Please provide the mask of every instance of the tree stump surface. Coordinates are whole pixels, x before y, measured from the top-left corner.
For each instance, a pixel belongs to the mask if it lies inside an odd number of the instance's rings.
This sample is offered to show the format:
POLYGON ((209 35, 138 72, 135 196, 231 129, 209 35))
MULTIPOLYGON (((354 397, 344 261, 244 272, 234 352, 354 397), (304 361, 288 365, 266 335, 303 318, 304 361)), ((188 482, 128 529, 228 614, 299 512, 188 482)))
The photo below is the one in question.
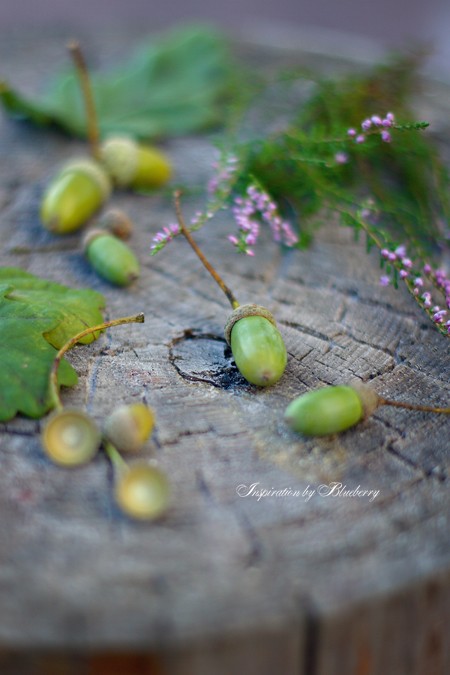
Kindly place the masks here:
MULTIPOLYGON (((10 675, 117 673, 148 673, 228 675, 232 673, 302 675, 443 675, 450 670, 449 422, 447 417, 381 407, 370 419, 338 437, 308 440, 289 431, 283 421, 284 408, 294 397, 312 388, 356 378, 369 382, 381 396, 448 406, 450 365, 447 342, 422 316, 405 289, 380 288, 377 254, 368 256, 349 231, 331 225, 319 231, 311 249, 282 256, 267 238, 254 259, 236 255, 225 237, 234 227, 225 211, 195 237, 241 301, 263 304, 273 312, 286 342, 290 360, 281 382, 263 390, 247 384, 236 370, 222 333, 229 310, 226 300, 182 238, 154 257, 149 256, 153 234, 174 219, 173 205, 165 193, 146 196, 117 193, 110 204, 129 211, 136 225, 130 242, 142 265, 142 276, 130 289, 115 289, 98 278, 82 256, 79 234, 58 238, 43 230, 37 213, 43 188, 59 162, 84 151, 84 144, 49 130, 39 130, 2 116, 0 130, 0 265, 20 267, 34 274, 77 288, 94 288, 105 295, 107 319, 144 311, 146 323, 112 329, 91 345, 77 347, 67 356, 79 374, 79 385, 63 391, 64 404, 84 407, 100 422, 119 403, 145 400, 157 413, 156 429, 143 454, 167 472, 174 494, 168 517, 154 524, 134 523, 120 513, 112 498, 113 471, 102 453, 86 467, 70 471, 53 466, 44 456, 38 435, 42 422, 21 417, 0 426, 1 469, 0 480, 0 672, 10 675), (338 482, 347 490, 373 491, 367 496, 328 494, 338 482), (256 496, 256 489, 291 492, 289 496, 256 496)), ((64 48, 68 33, 3 35, 0 49, 3 76, 26 93, 37 91, 66 59, 64 48)), ((175 138, 164 145, 175 166, 175 182, 194 186, 206 182, 214 155, 213 136, 175 138)), ((138 33, 79 35, 94 66, 128 54, 138 33)), ((274 53, 255 46, 248 59, 272 61, 274 53)), ((203 203, 190 198, 183 205, 188 220, 203 203)), ((298 58, 313 61, 319 58, 300 52, 298 58)))

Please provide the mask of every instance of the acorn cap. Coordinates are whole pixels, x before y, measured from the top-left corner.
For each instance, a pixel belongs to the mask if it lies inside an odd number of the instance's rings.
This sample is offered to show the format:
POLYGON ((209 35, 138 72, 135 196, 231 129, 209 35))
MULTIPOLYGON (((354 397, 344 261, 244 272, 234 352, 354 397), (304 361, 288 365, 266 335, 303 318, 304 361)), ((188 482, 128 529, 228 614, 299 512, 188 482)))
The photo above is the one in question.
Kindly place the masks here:
POLYGON ((43 430, 41 438, 43 447, 46 453, 55 463, 68 467, 77 466, 89 462, 95 455, 100 445, 101 435, 94 420, 81 410, 65 408, 52 414, 49 418, 43 430))
POLYGON ((271 312, 264 307, 256 304, 246 304, 240 306, 233 310, 228 319, 224 329, 225 338, 228 344, 231 345, 231 335, 232 329, 236 322, 248 316, 261 316, 265 318, 276 327, 276 322, 271 312))
POLYGON ((129 239, 133 231, 133 223, 129 216, 123 211, 119 209, 109 209, 98 219, 98 225, 108 231, 115 236, 123 240, 129 239))
POLYGON ((90 228, 85 234, 82 241, 83 250, 86 252, 92 242, 99 237, 104 236, 114 236, 109 232, 99 228, 90 228))
POLYGON ((108 175, 100 164, 93 159, 81 157, 81 158, 72 159, 62 166, 58 176, 62 176, 72 172, 79 172, 84 174, 91 178, 98 186, 102 195, 102 201, 106 201, 110 196, 112 189, 111 182, 108 175))
POLYGON ((122 474, 116 484, 115 495, 117 503, 124 512, 133 518, 141 520, 154 520, 164 515, 170 504, 170 486, 165 473, 156 467, 141 463, 130 466, 128 470, 122 474))
POLYGON ((101 158, 105 165, 107 170, 116 184, 122 187, 125 187, 131 184, 136 176, 138 163, 138 144, 130 137, 117 135, 110 137, 103 142, 101 146, 101 158))
POLYGON ((357 379, 353 379, 348 384, 358 395, 361 401, 363 412, 363 419, 367 419, 380 405, 380 398, 376 392, 369 386, 357 379))

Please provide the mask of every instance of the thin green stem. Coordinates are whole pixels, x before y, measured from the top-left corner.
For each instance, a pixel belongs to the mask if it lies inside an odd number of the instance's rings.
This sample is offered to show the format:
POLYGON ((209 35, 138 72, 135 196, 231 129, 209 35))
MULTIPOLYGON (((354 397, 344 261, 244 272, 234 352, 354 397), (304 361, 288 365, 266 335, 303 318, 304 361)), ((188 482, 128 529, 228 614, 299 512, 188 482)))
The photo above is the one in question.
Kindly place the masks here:
POLYGON ((215 269, 207 259, 197 244, 186 226, 181 210, 180 199, 181 193, 178 189, 174 194, 175 209, 179 226, 184 236, 205 267, 224 293, 229 301, 233 309, 235 309, 240 306, 240 304, 231 290, 225 283, 215 269))
POLYGON ((118 473, 122 473, 129 470, 129 467, 127 463, 123 458, 117 449, 110 441, 104 440, 103 445, 106 453, 112 465, 117 472, 118 473))
POLYGON ((68 49, 72 57, 79 81, 83 97, 86 115, 87 133, 92 157, 98 161, 100 158, 100 134, 92 87, 88 69, 82 52, 79 43, 73 39, 68 45, 68 49))
POLYGON ((398 401, 394 401, 389 399, 379 398, 379 405, 386 405, 394 407, 404 408, 410 410, 435 413, 450 414, 450 408, 428 406, 419 404, 415 404, 398 401))
POLYGON ((65 353, 79 342, 83 337, 108 328, 129 323, 143 323, 145 319, 143 312, 136 315, 116 319, 105 322, 96 326, 87 328, 75 335, 63 345, 55 356, 49 378, 49 384, 50 396, 54 406, 58 410, 62 410, 63 406, 59 394, 58 381, 57 376, 60 363, 65 353))

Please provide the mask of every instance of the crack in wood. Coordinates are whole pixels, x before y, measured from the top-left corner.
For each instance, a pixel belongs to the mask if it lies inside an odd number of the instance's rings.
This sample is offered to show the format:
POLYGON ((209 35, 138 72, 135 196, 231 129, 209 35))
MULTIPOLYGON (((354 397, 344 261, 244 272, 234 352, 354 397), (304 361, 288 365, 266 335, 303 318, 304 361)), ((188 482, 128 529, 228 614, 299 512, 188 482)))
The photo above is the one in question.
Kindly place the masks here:
POLYGON ((249 550, 244 565, 245 568, 254 568, 259 566, 263 562, 264 556, 264 546, 261 540, 247 515, 242 511, 234 509, 238 522, 243 530, 245 539, 249 544, 249 550))
POLYGON ((35 437, 37 430, 30 431, 18 430, 6 427, 4 428, 0 428, 0 433, 13 436, 35 437))
POLYGON ((404 432, 382 416, 378 415, 374 413, 373 417, 385 427, 396 432, 397 434, 397 438, 393 440, 387 439, 385 446, 384 446, 387 451, 401 461, 407 466, 419 472, 423 477, 435 479, 441 482, 445 482, 449 477, 447 473, 443 467, 437 465, 428 470, 419 463, 408 457, 394 447, 394 443, 400 440, 403 436, 404 432))
POLYGON ((287 320, 279 320, 280 325, 295 329, 301 333, 305 334, 328 343, 335 335, 330 336, 323 333, 319 331, 295 322, 287 320))
POLYGON ((200 494, 202 495, 206 502, 211 503, 215 503, 215 500, 206 480, 203 473, 200 469, 195 470, 196 484, 200 494))
MULTIPOLYGON (((185 380, 190 382, 205 383, 221 389, 227 389, 248 385, 232 361, 231 355, 231 351, 227 345, 224 338, 212 333, 202 333, 190 328, 184 330, 183 334, 172 339, 169 345, 169 362, 180 376, 185 380), (201 341, 210 341, 223 345, 223 356, 216 354, 216 358, 221 358, 221 362, 211 364, 211 368, 202 367, 203 364, 194 361, 193 366, 189 365, 189 359, 180 354, 176 354, 176 348, 183 343, 196 340, 201 341), (187 363, 187 365, 184 369, 178 362, 187 363), (198 370, 193 367, 196 365, 202 369, 198 370)), ((200 352, 198 358, 202 358, 200 352)))

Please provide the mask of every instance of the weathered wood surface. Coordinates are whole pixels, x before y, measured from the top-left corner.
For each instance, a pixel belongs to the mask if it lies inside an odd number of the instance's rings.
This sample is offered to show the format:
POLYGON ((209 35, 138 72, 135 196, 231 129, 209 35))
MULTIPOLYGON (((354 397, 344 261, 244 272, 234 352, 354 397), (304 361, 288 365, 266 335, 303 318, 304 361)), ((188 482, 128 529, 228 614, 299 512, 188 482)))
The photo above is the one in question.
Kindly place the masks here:
MULTIPOLYGON (((449 402, 449 364, 447 343, 421 316, 403 290, 380 289, 377 257, 368 257, 346 231, 330 228, 321 232, 311 250, 280 259, 272 246, 262 247, 255 260, 236 256, 224 239, 231 225, 225 214, 197 237, 241 300, 266 304, 277 317, 288 347, 289 364, 281 383, 265 391, 245 384, 233 366, 221 332, 229 307, 184 241, 177 241, 154 259, 148 254, 153 232, 173 220, 172 206, 166 197, 114 196, 114 205, 127 208, 137 224, 132 244, 142 262, 142 278, 129 290, 115 290, 95 276, 81 255, 79 235, 56 239, 41 229, 37 210, 43 186, 58 162, 82 150, 82 143, 2 119, 0 130, 1 265, 13 265, 71 286, 95 288, 106 295, 108 318, 144 310, 147 323, 113 329, 93 345, 76 349, 69 357, 81 377, 77 388, 63 393, 65 403, 84 406, 99 422, 119 402, 145 400, 157 410, 157 429, 144 454, 168 472, 173 488, 173 507, 165 520, 153 525, 132 523, 120 514, 111 497, 112 473, 104 456, 75 472, 56 468, 44 457, 39 440, 40 423, 22 418, 1 426, 0 525, 0 673, 5 674, 78 673, 260 674, 307 675, 442 675, 450 670, 449 421, 443 417, 381 408, 371 419, 336 439, 305 440, 287 430, 281 416, 291 398, 310 388, 355 377, 371 381, 378 393, 410 401, 449 402), (255 483, 266 489, 316 490, 312 497, 240 497, 236 487, 255 483), (319 496, 319 486, 335 483, 379 492, 375 498, 319 496), (120 654, 111 664, 110 651, 120 654)), ((29 92, 39 87, 64 58, 62 36, 3 36, 0 46, 2 73, 29 92)), ((176 168, 176 181, 194 184, 206 180, 214 152, 209 138, 170 141, 167 147, 176 168)), ((90 58, 97 63, 127 52, 133 36, 114 36, 82 36, 90 58)), ((187 217, 201 205, 188 202, 187 217)))

